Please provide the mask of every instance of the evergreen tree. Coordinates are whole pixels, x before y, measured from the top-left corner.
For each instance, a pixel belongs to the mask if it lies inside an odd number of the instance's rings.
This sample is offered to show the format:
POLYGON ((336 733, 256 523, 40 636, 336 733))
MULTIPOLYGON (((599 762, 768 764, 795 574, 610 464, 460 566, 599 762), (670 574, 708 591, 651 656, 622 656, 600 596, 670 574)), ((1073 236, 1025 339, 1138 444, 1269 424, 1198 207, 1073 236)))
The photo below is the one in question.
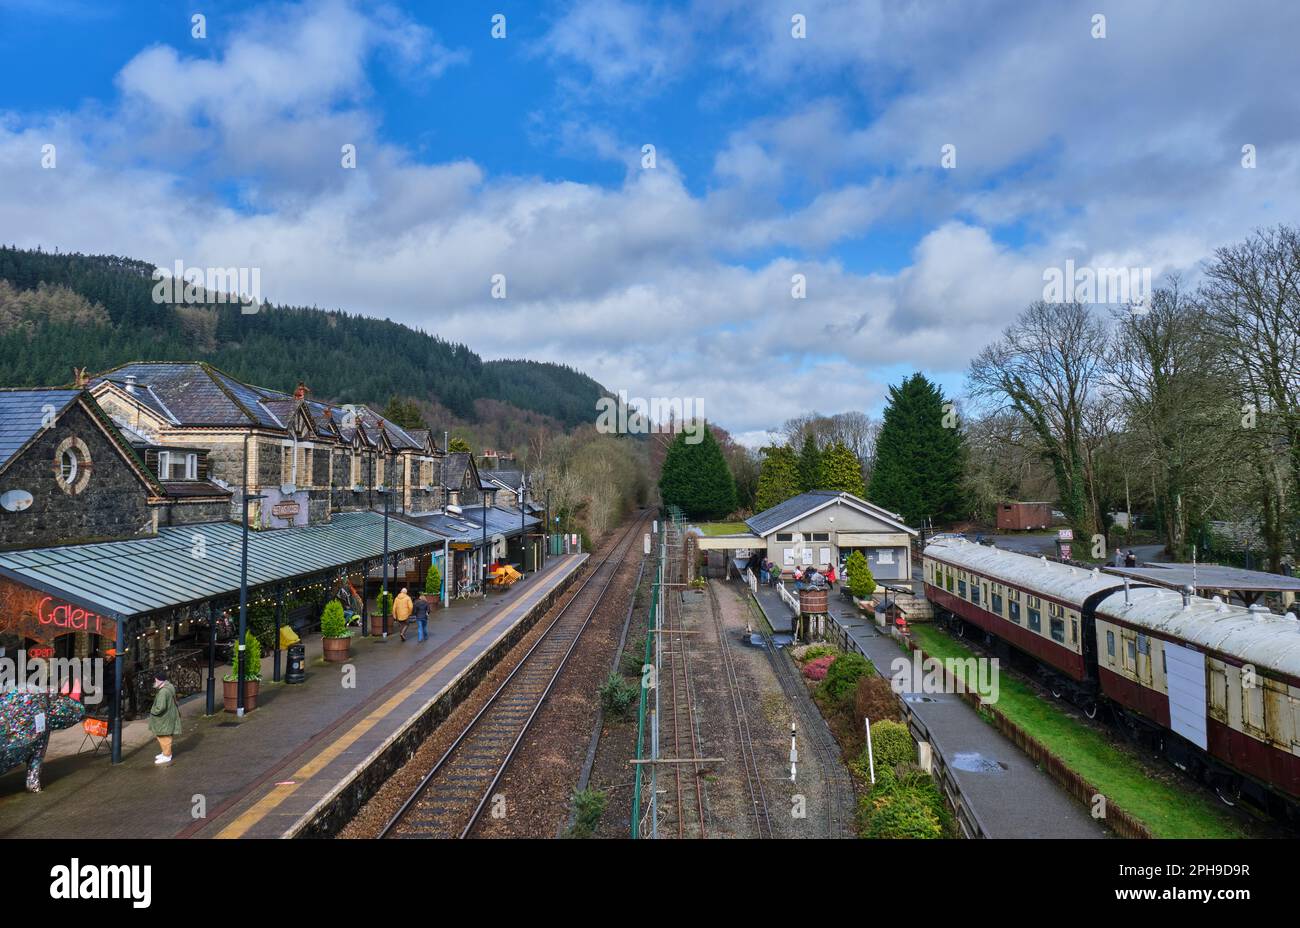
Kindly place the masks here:
POLYGON ((736 509, 736 486, 720 447, 710 430, 705 428, 699 442, 692 444, 686 441, 686 432, 680 432, 669 448, 665 457, 659 483, 661 498, 666 506, 677 505, 689 518, 712 519, 724 517, 736 509))
POLYGON ((382 413, 383 417, 404 429, 428 429, 414 401, 402 401, 396 396, 391 396, 382 413))
POLYGON ((808 491, 818 489, 821 477, 821 461, 822 453, 814 436, 810 432, 805 438, 799 456, 799 474, 801 491, 808 491))
POLYGON ((448 446, 449 453, 467 452, 471 452, 470 444, 464 439, 459 437, 455 437, 450 439, 448 446))
POLYGON ((860 461, 848 446, 840 441, 836 441, 822 452, 818 488, 851 493, 859 497, 865 497, 865 488, 862 477, 860 461))
POLYGON ((860 550, 854 550, 849 556, 845 565, 850 593, 856 598, 864 599, 874 593, 877 586, 867 560, 860 550))
POLYGON ((801 487, 798 458, 792 449, 787 446, 770 446, 763 450, 764 457, 762 462, 758 481, 755 504, 756 510, 761 512, 799 494, 801 487))
POLYGON ((876 449, 876 460, 867 497, 871 501, 900 514, 909 525, 920 525, 927 516, 939 524, 948 524, 960 518, 963 512, 962 478, 965 454, 964 439, 957 427, 946 427, 945 400, 939 388, 919 372, 896 387, 892 387, 876 449))

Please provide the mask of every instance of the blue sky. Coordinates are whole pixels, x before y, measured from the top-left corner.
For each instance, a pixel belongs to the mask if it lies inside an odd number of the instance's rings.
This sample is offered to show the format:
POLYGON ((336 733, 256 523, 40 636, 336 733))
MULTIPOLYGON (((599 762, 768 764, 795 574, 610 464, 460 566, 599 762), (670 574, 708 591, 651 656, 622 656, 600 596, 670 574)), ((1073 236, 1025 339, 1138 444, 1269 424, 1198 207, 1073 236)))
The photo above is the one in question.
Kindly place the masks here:
POLYGON ((700 397, 717 422, 755 443, 787 415, 860 409, 877 414, 888 383, 920 368, 959 394, 969 358, 1042 291, 1043 270, 1066 262, 1191 275, 1210 251, 1262 225, 1295 220, 1300 94, 1288 69, 1300 20, 1295 3, 1128 0, 1122 4, 996 0, 811 0, 799 3, 806 37, 797 37, 790 4, 775 0, 376 3, 329 0, 302 3, 0 0, 0 241, 130 255, 160 264, 259 266, 268 297, 390 317, 467 343, 486 357, 525 356, 570 363, 630 395, 700 397), (509 281, 505 301, 488 295, 494 273, 509 281), (341 145, 356 145, 357 168, 340 166, 341 145), (1258 147, 1257 167, 1242 167, 1242 145, 1258 147), (206 38, 191 36, 193 12, 206 16, 206 38), (506 15, 506 38, 493 38, 491 15, 506 15), (59 152, 54 170, 39 164, 44 144, 59 152), (795 274, 806 280, 807 299, 790 297, 795 274), (941 146, 955 145, 955 167, 941 165, 941 146), (654 168, 642 165, 642 145, 656 147, 654 168), (485 314, 501 325, 487 337, 485 314))

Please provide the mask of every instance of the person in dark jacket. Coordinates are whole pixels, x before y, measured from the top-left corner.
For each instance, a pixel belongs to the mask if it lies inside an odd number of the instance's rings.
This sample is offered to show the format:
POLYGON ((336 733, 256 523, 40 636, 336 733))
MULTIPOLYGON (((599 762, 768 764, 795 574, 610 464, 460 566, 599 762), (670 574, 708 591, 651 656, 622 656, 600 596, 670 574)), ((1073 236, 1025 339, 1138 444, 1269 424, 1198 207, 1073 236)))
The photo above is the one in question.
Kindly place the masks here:
POLYGON ((1137 561, 1135 553, 1130 549, 1125 556, 1125 567, 1133 568, 1137 566, 1137 561))
POLYGON ((412 615, 417 625, 417 642, 424 642, 428 636, 427 631, 427 623, 429 615, 429 603, 426 595, 418 595, 414 604, 412 615))
POLYGON ((166 670, 157 670, 154 675, 154 685, 157 691, 155 699, 150 711, 149 729, 158 740, 160 752, 155 759, 155 765, 171 764, 173 738, 181 732, 181 718, 174 687, 168 680, 166 670))

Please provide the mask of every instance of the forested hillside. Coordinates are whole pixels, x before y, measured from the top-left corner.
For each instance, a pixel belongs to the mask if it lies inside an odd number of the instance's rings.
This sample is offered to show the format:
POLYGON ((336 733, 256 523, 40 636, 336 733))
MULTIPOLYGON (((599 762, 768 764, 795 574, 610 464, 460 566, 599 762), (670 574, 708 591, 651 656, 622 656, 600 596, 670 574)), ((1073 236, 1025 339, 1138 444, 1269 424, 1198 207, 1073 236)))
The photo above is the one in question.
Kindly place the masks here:
POLYGON ((57 385, 70 382, 74 365, 96 372, 130 360, 205 360, 248 382, 289 391, 302 379, 323 399, 381 404, 396 395, 436 404, 467 423, 479 420, 484 400, 499 401, 552 419, 568 428, 592 420, 603 387, 590 378, 566 366, 530 361, 485 362, 468 348, 387 320, 307 307, 265 304, 257 314, 242 315, 238 305, 220 303, 178 306, 153 301, 153 264, 128 258, 51 253, 0 247, 0 386, 57 385))

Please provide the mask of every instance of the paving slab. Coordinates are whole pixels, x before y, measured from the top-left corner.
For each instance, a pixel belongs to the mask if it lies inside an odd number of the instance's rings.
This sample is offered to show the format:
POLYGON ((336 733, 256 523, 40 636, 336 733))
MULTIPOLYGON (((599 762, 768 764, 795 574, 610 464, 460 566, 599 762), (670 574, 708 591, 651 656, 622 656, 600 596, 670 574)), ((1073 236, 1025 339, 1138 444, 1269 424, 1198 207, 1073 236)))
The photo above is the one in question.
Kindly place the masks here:
POLYGON ((113 766, 104 752, 78 751, 83 735, 79 727, 52 735, 40 794, 25 793, 22 768, 0 776, 0 837, 281 837, 293 831, 453 683, 583 564, 587 555, 566 555, 550 558, 544 570, 489 598, 461 602, 431 613, 428 640, 416 643, 414 622, 404 643, 393 633, 387 638, 353 638, 352 659, 346 664, 324 663, 318 635, 306 639, 308 672, 305 684, 270 683, 270 658, 266 658, 258 708, 241 719, 223 712, 204 717, 205 696, 191 696, 182 703, 183 733, 177 739, 171 766, 154 766, 156 747, 144 721, 130 722, 123 730, 123 763, 113 766))

